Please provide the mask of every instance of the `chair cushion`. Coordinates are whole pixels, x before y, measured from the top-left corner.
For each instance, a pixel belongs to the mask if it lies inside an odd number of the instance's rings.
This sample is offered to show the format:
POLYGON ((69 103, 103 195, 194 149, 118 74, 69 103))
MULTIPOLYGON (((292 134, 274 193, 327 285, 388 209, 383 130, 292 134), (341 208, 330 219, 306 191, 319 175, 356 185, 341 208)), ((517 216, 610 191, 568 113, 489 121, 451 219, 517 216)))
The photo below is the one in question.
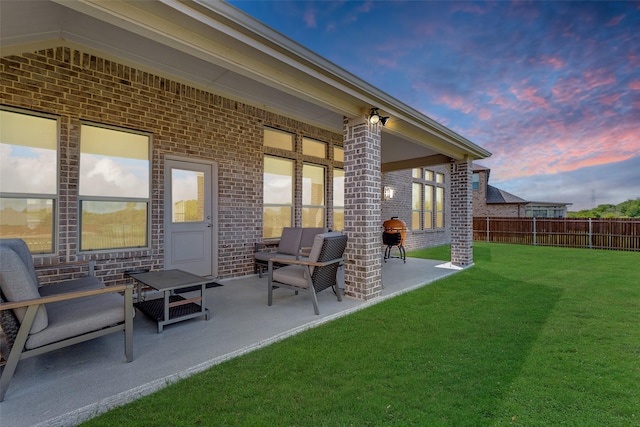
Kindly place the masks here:
POLYGON ((111 326, 124 321, 124 297, 116 292, 112 294, 103 294, 46 304, 49 321, 49 326, 42 331, 30 335, 25 346, 28 350, 62 340, 111 326))
POLYGON ((273 281, 283 283, 305 289, 308 288, 308 283, 306 277, 307 267, 300 265, 290 265, 277 269, 273 271, 273 281))
POLYGON ((288 227, 284 227, 282 235, 276 252, 283 254, 287 254, 296 256, 299 252, 302 233, 302 228, 288 227))
POLYGON ((301 248, 308 248, 312 247, 316 235, 321 234, 326 232, 326 228, 311 228, 307 227, 302 229, 301 242, 300 244, 301 248))
MULTIPOLYGON (((309 261, 314 262, 318 261, 318 259, 322 250, 323 242, 326 237, 340 236, 344 234, 341 232, 327 232, 329 233, 324 233, 316 235, 314 239, 314 242, 309 255, 309 261)), ((310 273, 313 274, 314 268, 315 267, 311 267, 310 273)))
POLYGON ((31 253, 25 241, 21 239, 0 239, 0 246, 6 246, 10 247, 13 251, 17 253, 25 265, 35 283, 39 285, 39 280, 35 271, 33 260, 31 253))
MULTIPOLYGON (((33 281, 33 276, 17 253, 8 246, 0 246, 0 287, 7 301, 12 302, 41 298, 38 289, 38 283, 33 281)), ((38 308, 31 330, 31 333, 39 332, 46 328, 48 324, 47 312, 44 305, 38 308)), ((14 312, 19 321, 22 322, 26 313, 26 307, 15 309, 14 312)))
POLYGON ((42 297, 50 296, 70 292, 99 289, 105 288, 105 286, 96 276, 86 276, 76 279, 44 285, 39 287, 39 292, 42 297))

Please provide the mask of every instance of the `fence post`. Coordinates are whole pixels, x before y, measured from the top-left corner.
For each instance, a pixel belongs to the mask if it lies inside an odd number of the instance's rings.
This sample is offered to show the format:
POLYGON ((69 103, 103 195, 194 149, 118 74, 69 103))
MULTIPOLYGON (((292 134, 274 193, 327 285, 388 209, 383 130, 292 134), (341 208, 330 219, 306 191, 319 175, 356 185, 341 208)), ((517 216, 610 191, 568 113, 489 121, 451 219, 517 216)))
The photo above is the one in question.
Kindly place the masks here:
POLYGON ((533 216, 533 245, 536 246, 537 246, 536 226, 536 218, 537 217, 533 216))
POLYGON ((490 242, 489 230, 489 226, 490 220, 488 216, 486 219, 486 241, 489 242, 490 242))
POLYGON ((590 218, 588 218, 589 230, 589 248, 592 249, 592 219, 590 218))

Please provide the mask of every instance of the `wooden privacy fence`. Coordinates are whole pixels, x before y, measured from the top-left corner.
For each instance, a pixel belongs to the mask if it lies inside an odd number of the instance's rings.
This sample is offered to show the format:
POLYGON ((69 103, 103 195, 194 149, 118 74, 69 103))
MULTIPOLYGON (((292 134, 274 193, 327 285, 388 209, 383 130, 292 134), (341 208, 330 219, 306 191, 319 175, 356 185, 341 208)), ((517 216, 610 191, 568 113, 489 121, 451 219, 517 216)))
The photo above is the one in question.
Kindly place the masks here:
POLYGON ((640 251, 640 219, 632 218, 597 219, 559 218, 522 218, 500 217, 473 217, 473 240, 480 241, 549 246, 585 248, 619 250, 640 251))

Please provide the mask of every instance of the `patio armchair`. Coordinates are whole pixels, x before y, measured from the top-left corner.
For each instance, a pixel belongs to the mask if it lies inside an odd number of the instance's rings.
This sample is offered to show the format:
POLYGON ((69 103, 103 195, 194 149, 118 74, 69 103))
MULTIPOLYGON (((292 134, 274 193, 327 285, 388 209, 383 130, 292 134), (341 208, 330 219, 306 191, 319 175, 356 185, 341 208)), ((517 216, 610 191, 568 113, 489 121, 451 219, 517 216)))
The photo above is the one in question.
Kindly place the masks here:
POLYGON ((268 283, 268 306, 272 306, 273 298, 273 289, 284 288, 292 290, 297 294, 301 291, 307 291, 311 298, 315 314, 319 316, 317 293, 328 288, 332 288, 338 300, 342 302, 341 291, 338 286, 337 277, 338 269, 343 261, 343 255, 347 241, 347 236, 339 232, 316 234, 308 259, 287 259, 273 258, 269 260, 268 265, 269 278, 268 283), (276 262, 285 266, 274 269, 276 262))
POLYGON ((125 355, 128 362, 133 361, 133 284, 107 287, 93 275, 49 285, 39 286, 31 255, 25 243, 18 239, 0 239, 0 323, 2 339, 0 365, 2 372, 0 378, 0 401, 3 400, 19 361, 28 358, 119 331, 124 331, 125 341, 125 355))

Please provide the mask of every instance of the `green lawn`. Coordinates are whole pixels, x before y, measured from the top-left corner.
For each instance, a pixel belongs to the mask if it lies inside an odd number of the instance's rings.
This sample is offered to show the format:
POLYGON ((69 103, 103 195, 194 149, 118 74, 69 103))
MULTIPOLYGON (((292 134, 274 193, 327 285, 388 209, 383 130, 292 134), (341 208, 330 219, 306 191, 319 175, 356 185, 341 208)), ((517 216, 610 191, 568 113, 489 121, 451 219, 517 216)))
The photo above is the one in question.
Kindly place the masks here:
MULTIPOLYGON (((474 243, 475 267, 215 367, 90 421, 89 426, 137 425, 142 426, 339 426, 392 425, 441 426, 640 426, 640 253, 474 243)), ((449 248, 438 248, 411 253, 426 258, 447 259, 449 248)))

